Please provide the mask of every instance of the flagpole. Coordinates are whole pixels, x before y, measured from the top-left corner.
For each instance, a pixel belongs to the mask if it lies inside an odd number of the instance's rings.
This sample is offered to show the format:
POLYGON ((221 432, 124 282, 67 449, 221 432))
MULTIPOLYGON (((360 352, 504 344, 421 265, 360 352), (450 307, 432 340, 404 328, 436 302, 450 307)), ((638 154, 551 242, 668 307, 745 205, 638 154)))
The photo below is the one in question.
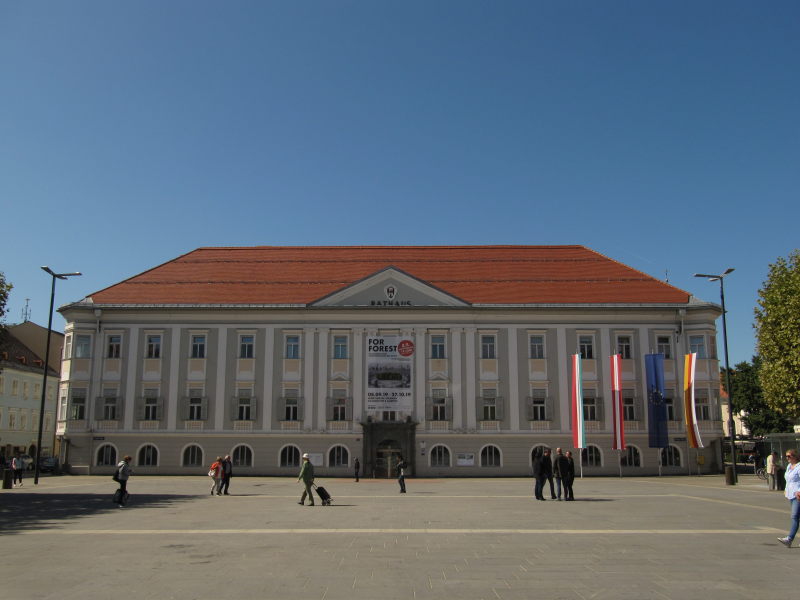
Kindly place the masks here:
POLYGON ((618 450, 618 457, 619 473, 620 479, 623 476, 622 471, 621 457, 622 451, 620 450, 618 450))

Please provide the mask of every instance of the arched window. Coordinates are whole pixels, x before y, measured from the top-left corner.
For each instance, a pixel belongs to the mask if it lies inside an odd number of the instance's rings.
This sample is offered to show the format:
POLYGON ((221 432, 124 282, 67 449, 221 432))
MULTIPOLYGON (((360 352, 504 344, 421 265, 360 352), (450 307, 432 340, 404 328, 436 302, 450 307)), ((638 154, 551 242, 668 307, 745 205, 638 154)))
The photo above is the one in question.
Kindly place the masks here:
POLYGON ((299 467, 300 463, 300 450, 295 446, 286 446, 281 450, 280 457, 280 467, 299 467))
POLYGON ((480 465, 483 467, 501 467, 501 455, 499 450, 496 446, 488 445, 481 450, 480 461, 480 465))
POLYGON ((440 445, 435 445, 430 452, 430 461, 431 467, 451 467, 451 462, 450 451, 446 446, 440 445))
POLYGON ((335 446, 329 450, 328 466, 333 467, 347 467, 349 463, 349 453, 346 447, 342 446, 335 446))
POLYGON ((117 456, 116 450, 111 444, 104 444, 97 449, 97 459, 96 466, 113 466, 117 464, 116 456, 117 456))
POLYGON ((590 445, 582 450, 581 454, 583 466, 598 467, 602 466, 602 457, 599 448, 596 446, 590 445))
POLYGON ((183 453, 183 466, 189 466, 194 467, 203 465, 203 452, 201 447, 197 445, 191 445, 186 447, 183 453))
POLYGON ((620 459, 621 466, 626 467, 641 467, 641 456, 639 450, 634 446, 627 446, 626 450, 622 452, 620 459))
POLYGON ((138 455, 138 459, 137 466, 158 466, 158 449, 152 445, 145 445, 140 448, 138 455))
POLYGON ((243 445, 239 445, 232 451, 232 462, 234 466, 247 467, 253 467, 253 454, 251 449, 247 446, 243 445))
POLYGON ((542 454, 546 450, 551 449, 546 445, 540 444, 533 447, 531 451, 530 458, 530 464, 533 465, 533 462, 537 455, 542 454))
POLYGON ((676 447, 671 445, 667 447, 662 449, 661 454, 661 458, 662 466, 679 467, 681 466, 681 458, 679 449, 676 447))

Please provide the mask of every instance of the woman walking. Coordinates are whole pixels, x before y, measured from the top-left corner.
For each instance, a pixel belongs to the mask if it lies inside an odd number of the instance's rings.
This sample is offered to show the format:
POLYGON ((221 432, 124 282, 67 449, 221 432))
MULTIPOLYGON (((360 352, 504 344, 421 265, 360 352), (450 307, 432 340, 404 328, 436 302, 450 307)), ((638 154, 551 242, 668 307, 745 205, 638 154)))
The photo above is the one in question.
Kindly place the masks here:
POLYGON ((224 468, 222 462, 222 456, 217 456, 215 462, 210 466, 209 475, 212 479, 211 495, 221 495, 221 489, 224 472, 224 468))
POLYGON ((786 498, 790 501, 791 511, 791 523, 789 532, 786 537, 778 538, 778 541, 788 548, 791 547, 794 538, 797 533, 800 522, 800 466, 797 465, 800 460, 797 449, 791 449, 786 451, 785 456, 790 465, 786 468, 785 477, 786 481, 785 494, 786 498))

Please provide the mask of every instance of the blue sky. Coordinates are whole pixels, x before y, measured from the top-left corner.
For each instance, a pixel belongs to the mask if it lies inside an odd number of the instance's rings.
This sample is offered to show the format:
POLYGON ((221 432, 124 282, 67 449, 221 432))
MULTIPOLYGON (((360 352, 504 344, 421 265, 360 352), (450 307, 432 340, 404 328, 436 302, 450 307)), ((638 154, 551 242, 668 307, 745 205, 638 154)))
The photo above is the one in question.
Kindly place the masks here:
POLYGON ((56 305, 72 301, 200 246, 355 244, 582 244, 711 301, 719 301, 719 286, 691 275, 737 268, 725 281, 731 363, 749 360, 754 351, 753 308, 770 263, 799 247, 798 220, 800 57, 800 3, 793 1, 568 1, 564 2, 364 1, 25 2, 0 0, 0 210, 3 242, 0 269, 14 285, 6 320, 17 322, 28 297, 33 321, 46 325, 50 282, 40 265, 85 276, 58 283, 56 305))

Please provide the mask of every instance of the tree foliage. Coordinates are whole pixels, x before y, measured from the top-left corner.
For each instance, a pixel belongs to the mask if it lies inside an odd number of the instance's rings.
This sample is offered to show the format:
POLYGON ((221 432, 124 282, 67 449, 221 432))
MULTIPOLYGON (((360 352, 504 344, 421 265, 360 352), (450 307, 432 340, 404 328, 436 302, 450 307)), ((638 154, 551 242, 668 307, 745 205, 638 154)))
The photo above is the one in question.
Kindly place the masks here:
POLYGON ((6 307, 10 291, 13 287, 12 283, 7 283, 4 274, 0 271, 0 320, 1 322, 6 313, 6 307))
POLYGON ((758 307, 755 309, 758 353, 762 362, 759 372, 759 378, 766 403, 787 418, 796 421, 800 418, 800 250, 795 250, 786 258, 780 258, 770 266, 767 280, 759 291, 758 307))
MULTIPOLYGON (((781 414, 772 409, 765 401, 759 379, 759 372, 763 363, 759 356, 754 356, 751 362, 742 362, 735 365, 730 371, 733 407, 735 413, 744 412, 741 419, 753 436, 762 436, 769 433, 777 433, 791 431, 791 423, 781 414)), ((726 386, 725 369, 723 368, 721 373, 723 384, 726 386)))

